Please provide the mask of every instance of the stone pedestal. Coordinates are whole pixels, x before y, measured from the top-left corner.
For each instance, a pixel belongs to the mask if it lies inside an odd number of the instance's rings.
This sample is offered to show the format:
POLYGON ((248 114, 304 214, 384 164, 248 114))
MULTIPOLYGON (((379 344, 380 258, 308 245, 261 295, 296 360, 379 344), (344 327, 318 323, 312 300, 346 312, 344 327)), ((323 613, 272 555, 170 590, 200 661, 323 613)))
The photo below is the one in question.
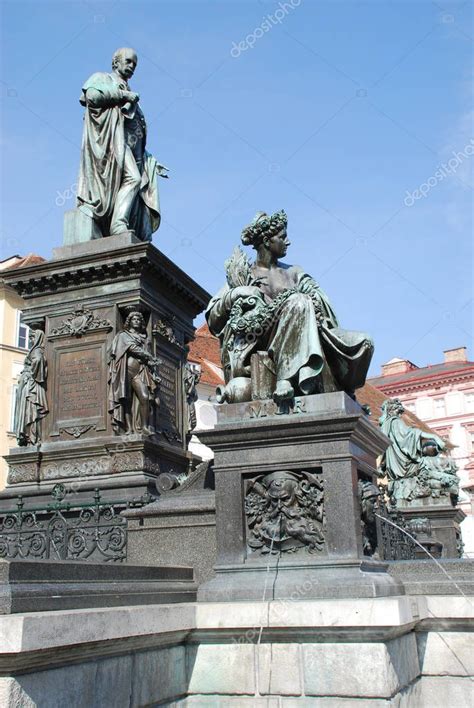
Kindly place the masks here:
POLYGON ((199 439, 214 450, 215 456, 217 559, 215 578, 200 587, 198 595, 200 600, 219 601, 297 597, 372 597, 403 593, 402 585, 389 576, 383 563, 364 556, 358 490, 359 480, 373 481, 376 476, 376 458, 389 444, 384 435, 369 422, 359 405, 342 392, 296 398, 293 406, 278 409, 272 400, 220 406, 216 429, 197 432, 199 439))
MULTIPOLYGON (((189 476, 185 482, 176 488, 163 492, 158 499, 145 506, 126 510, 122 514, 127 520, 128 537, 127 550, 127 558, 129 562, 139 564, 176 564, 193 566, 196 581, 199 585, 214 576, 213 569, 216 557, 214 478, 208 463, 202 463, 189 476)), ((167 477, 160 477, 159 482, 165 481, 167 477)))
POLYGON ((64 217, 64 244, 71 245, 101 238, 102 234, 95 220, 79 209, 76 208, 65 212, 64 217))
POLYGON ((103 499, 138 497, 145 492, 157 495, 155 480, 163 472, 176 475, 187 470, 190 457, 186 450, 187 425, 183 385, 183 373, 187 343, 194 337, 193 319, 206 305, 210 295, 150 243, 138 242, 131 232, 116 236, 68 245, 55 249, 53 260, 45 263, 5 273, 4 280, 25 299, 24 320, 32 328, 44 330, 45 336, 45 357, 48 365, 47 394, 49 412, 42 422, 42 439, 39 445, 12 449, 6 458, 9 468, 7 489, 0 495, 0 510, 11 508, 11 497, 23 494, 25 508, 42 502, 56 483, 75 484, 77 494, 90 497, 93 488, 101 488, 103 499), (116 435, 108 409, 108 367, 109 351, 115 335, 123 329, 126 316, 133 311, 140 311, 144 317, 153 355, 161 360, 158 373, 161 379, 153 421, 154 435, 116 435))
POLYGON ((0 560, 0 615, 86 608, 151 605, 193 602, 197 597, 192 568, 183 566, 153 566, 125 564, 106 564, 63 561, 0 560))
MULTIPOLYGON (((442 496, 438 498, 429 497, 417 499, 405 506, 398 505, 397 510, 402 516, 406 523, 417 533, 417 526, 423 527, 423 520, 427 520, 430 530, 429 535, 441 546, 440 553, 440 558, 458 558, 462 556, 462 539, 460 525, 467 515, 460 509, 452 506, 449 496, 442 496)), ((422 536, 419 541, 424 545, 422 536)), ((420 549, 420 558, 424 555, 420 549)))

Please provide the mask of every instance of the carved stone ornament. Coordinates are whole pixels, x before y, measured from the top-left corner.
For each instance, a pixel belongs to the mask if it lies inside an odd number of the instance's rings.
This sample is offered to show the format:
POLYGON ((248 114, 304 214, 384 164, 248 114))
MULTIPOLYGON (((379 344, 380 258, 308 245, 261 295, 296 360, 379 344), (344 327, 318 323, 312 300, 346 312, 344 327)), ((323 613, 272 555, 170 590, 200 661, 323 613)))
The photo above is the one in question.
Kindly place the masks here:
POLYGON ((143 453, 138 451, 130 451, 132 452, 117 453, 112 455, 112 471, 117 472, 143 470, 145 459, 143 453))
POLYGON ((87 332, 101 330, 112 330, 112 323, 108 320, 95 317, 93 311, 84 307, 83 305, 78 305, 61 323, 58 327, 51 329, 50 337, 70 336, 80 337, 87 332))
POLYGON ((248 483, 245 499, 245 511, 247 522, 247 542, 250 550, 264 554, 286 552, 296 552, 303 549, 311 553, 323 552, 325 539, 324 532, 325 523, 323 483, 320 475, 307 472, 277 471, 257 478, 248 483))
POLYGON ((172 344, 180 346, 178 339, 176 337, 174 329, 174 316, 164 317, 155 321, 152 332, 154 336, 159 335, 165 339, 172 344))
POLYGON ((375 513, 378 506, 381 495, 381 491, 376 485, 369 481, 360 479, 358 482, 358 491, 361 513, 361 528, 363 548, 364 555, 373 556, 377 550, 377 533, 375 513))
POLYGON ((76 477, 89 477, 109 473, 111 465, 111 460, 107 455, 102 456, 73 460, 64 460, 47 464, 42 468, 41 477, 44 480, 49 480, 76 477))
POLYGON ((65 433, 77 439, 82 435, 90 430, 95 427, 92 423, 88 425, 64 427, 59 428, 59 433, 65 433))
POLYGON ((14 484, 24 482, 34 482, 38 481, 38 469, 36 461, 31 463, 26 463, 22 464, 10 465, 8 469, 8 473, 7 484, 14 484))

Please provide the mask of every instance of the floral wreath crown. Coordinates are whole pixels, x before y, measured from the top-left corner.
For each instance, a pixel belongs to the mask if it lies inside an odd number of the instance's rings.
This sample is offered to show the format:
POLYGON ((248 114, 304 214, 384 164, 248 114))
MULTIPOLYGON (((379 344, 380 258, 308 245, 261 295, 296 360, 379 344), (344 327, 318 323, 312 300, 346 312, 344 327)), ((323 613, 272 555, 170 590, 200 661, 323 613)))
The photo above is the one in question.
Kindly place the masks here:
POLYGON ((243 229, 241 236, 242 243, 245 245, 255 244, 262 240, 264 235, 274 236, 287 226, 288 220, 287 215, 283 209, 270 216, 264 212, 258 212, 252 221, 250 225, 243 229))

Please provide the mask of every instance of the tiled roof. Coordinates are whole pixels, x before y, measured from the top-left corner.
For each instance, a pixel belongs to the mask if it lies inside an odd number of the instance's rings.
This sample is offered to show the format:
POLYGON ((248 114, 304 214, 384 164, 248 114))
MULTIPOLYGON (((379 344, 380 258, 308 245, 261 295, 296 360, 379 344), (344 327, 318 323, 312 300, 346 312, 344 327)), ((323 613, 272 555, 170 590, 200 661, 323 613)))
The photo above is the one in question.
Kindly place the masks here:
MULTIPOLYGON (((378 421, 381 415, 383 402, 387 399, 387 395, 367 382, 364 386, 356 391, 356 396, 359 403, 370 407, 371 412, 370 421, 378 426, 378 421)), ((421 429, 426 432, 431 433, 435 432, 426 423, 421 420, 414 414, 406 410, 402 417, 407 424, 421 429)))
POLYGON ((20 268, 34 265, 39 264, 45 262, 46 259, 34 253, 31 253, 26 256, 22 257, 17 255, 12 256, 0 262, 0 271, 20 268))
MULTIPOLYGON (((223 384, 223 375, 217 375, 216 370, 221 371, 221 365, 219 343, 218 339, 210 333, 206 323, 196 330, 196 338, 190 345, 189 360, 201 364, 202 370, 201 382, 213 385, 223 384)), ((371 408, 371 415, 369 419, 374 425, 378 427, 378 420, 381 415, 381 408, 383 403, 388 396, 367 382, 362 388, 358 389, 356 393, 359 403, 367 405, 371 408)), ((426 432, 433 433, 432 429, 411 412, 407 411, 401 416, 407 424, 420 428, 426 432)))
POLYGON ((196 330, 195 339, 190 343, 189 350, 188 359, 201 365, 201 383, 217 386, 225 382, 222 373, 219 342, 217 338, 211 334, 206 324, 204 324, 196 330))
POLYGON ((472 369, 474 374, 474 362, 470 361, 453 361, 455 362, 443 363, 420 368, 404 373, 368 378, 370 384, 379 388, 400 384, 407 383, 421 379, 446 375, 453 373, 461 372, 472 369))

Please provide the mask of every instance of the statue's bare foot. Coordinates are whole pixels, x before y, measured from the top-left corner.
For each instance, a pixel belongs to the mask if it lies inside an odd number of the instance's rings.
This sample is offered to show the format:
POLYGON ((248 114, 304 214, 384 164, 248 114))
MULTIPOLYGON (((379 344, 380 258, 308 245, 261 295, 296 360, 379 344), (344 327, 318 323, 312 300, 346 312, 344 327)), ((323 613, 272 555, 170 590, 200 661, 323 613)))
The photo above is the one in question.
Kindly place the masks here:
POLYGON ((289 380, 282 379, 277 381, 276 389, 273 394, 273 398, 276 403, 279 403, 283 401, 293 399, 294 395, 294 390, 289 380))

